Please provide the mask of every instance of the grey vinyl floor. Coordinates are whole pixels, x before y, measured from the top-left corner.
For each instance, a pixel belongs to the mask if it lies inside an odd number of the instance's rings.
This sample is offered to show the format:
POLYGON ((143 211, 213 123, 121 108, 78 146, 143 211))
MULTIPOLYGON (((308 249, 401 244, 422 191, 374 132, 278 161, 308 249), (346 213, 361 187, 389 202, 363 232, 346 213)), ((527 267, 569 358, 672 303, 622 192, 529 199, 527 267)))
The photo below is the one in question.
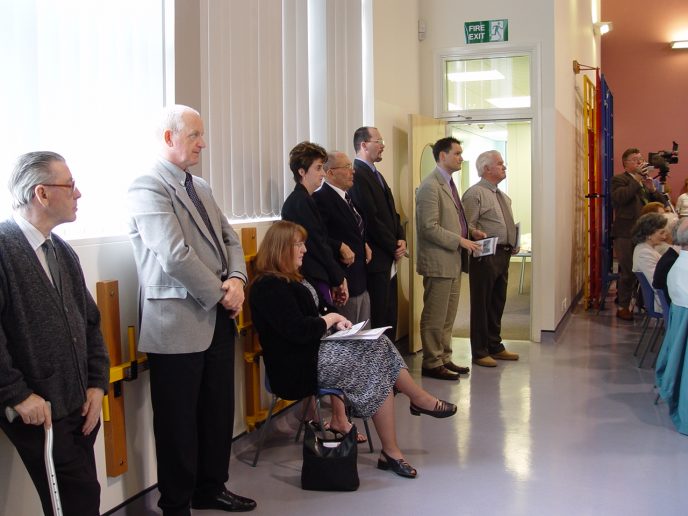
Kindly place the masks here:
MULTIPOLYGON (((248 464, 253 457, 254 433, 236 440, 230 470, 230 490, 258 500, 257 515, 344 515, 367 514, 390 515, 688 515, 688 438, 674 431, 664 404, 654 405, 653 370, 637 368, 632 354, 640 333, 640 324, 619 322, 609 312, 601 314, 573 313, 558 336, 547 342, 506 341, 508 349, 522 354, 519 362, 501 363, 496 369, 476 368, 458 383, 420 378, 420 356, 407 357, 410 371, 426 389, 459 405, 458 415, 446 420, 410 416, 407 399, 398 395, 395 402, 398 439, 408 461, 418 469, 420 475, 412 481, 375 468, 377 457, 361 445, 359 459, 360 490, 352 493, 307 492, 300 489, 301 447, 293 442, 298 410, 290 410, 276 419, 256 469, 248 464)), ((119 516, 157 514, 157 494, 154 490, 115 513, 119 516)), ((467 365, 470 353, 467 339, 454 339, 455 362, 467 365)), ((195 511, 209 516, 225 514, 213 511, 195 511)))

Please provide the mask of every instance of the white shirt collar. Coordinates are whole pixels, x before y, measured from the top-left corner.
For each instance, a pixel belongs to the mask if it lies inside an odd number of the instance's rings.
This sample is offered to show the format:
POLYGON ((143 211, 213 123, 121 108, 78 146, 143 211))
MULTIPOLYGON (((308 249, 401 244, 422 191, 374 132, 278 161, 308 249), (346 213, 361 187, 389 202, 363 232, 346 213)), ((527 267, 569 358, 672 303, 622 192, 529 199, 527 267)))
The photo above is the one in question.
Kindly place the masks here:
POLYGON ((334 185, 328 181, 325 182, 343 199, 346 200, 345 196, 346 192, 340 188, 334 185))
POLYGON ((17 212, 13 212, 13 218, 27 239, 34 251, 41 247, 46 240, 47 240, 39 230, 17 212))

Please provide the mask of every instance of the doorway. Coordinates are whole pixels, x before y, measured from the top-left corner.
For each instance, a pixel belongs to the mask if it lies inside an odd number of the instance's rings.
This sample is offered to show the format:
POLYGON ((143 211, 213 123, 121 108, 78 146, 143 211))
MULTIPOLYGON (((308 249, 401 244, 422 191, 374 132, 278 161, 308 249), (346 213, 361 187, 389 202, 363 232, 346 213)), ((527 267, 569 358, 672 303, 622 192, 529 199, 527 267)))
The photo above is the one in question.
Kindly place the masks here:
MULTIPOLYGON (((473 122, 448 122, 448 133, 462 142, 464 161, 460 177, 454 177, 462 193, 480 180, 475 165, 477 157, 483 152, 490 150, 498 150, 504 158, 507 168, 507 178, 499 184, 499 188, 511 198, 514 218, 520 229, 520 252, 512 257, 509 272, 509 284, 507 294, 507 301, 502 321, 502 337, 506 340, 530 340, 531 322, 532 234, 531 205, 531 120, 509 120, 507 121, 473 122)), ((464 276, 461 287, 460 305, 454 325, 454 337, 469 337, 469 329, 470 298, 468 277, 464 276)))

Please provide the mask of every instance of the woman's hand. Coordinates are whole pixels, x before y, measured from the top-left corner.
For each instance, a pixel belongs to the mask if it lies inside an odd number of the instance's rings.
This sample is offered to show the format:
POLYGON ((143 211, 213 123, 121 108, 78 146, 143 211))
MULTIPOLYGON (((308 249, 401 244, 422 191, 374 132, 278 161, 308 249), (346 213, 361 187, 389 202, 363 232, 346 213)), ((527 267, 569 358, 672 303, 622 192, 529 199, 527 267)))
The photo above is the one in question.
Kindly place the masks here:
POLYGON ((325 321, 328 329, 330 329, 333 325, 338 330, 342 330, 350 328, 353 325, 350 321, 340 314, 332 312, 325 315, 321 316, 325 321))

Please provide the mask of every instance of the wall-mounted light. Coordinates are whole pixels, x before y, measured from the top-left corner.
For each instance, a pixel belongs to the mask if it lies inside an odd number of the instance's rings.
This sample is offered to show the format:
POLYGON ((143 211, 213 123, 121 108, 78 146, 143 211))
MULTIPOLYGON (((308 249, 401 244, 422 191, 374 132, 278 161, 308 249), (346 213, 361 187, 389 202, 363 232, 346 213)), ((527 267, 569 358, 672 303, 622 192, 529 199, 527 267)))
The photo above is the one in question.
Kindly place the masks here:
POLYGON ((609 32, 613 29, 613 22, 599 21, 593 24, 593 29, 596 34, 601 36, 609 32))
POLYGON ((671 44, 671 48, 674 49, 687 49, 688 47, 688 40, 681 40, 677 41, 673 41, 671 44))

